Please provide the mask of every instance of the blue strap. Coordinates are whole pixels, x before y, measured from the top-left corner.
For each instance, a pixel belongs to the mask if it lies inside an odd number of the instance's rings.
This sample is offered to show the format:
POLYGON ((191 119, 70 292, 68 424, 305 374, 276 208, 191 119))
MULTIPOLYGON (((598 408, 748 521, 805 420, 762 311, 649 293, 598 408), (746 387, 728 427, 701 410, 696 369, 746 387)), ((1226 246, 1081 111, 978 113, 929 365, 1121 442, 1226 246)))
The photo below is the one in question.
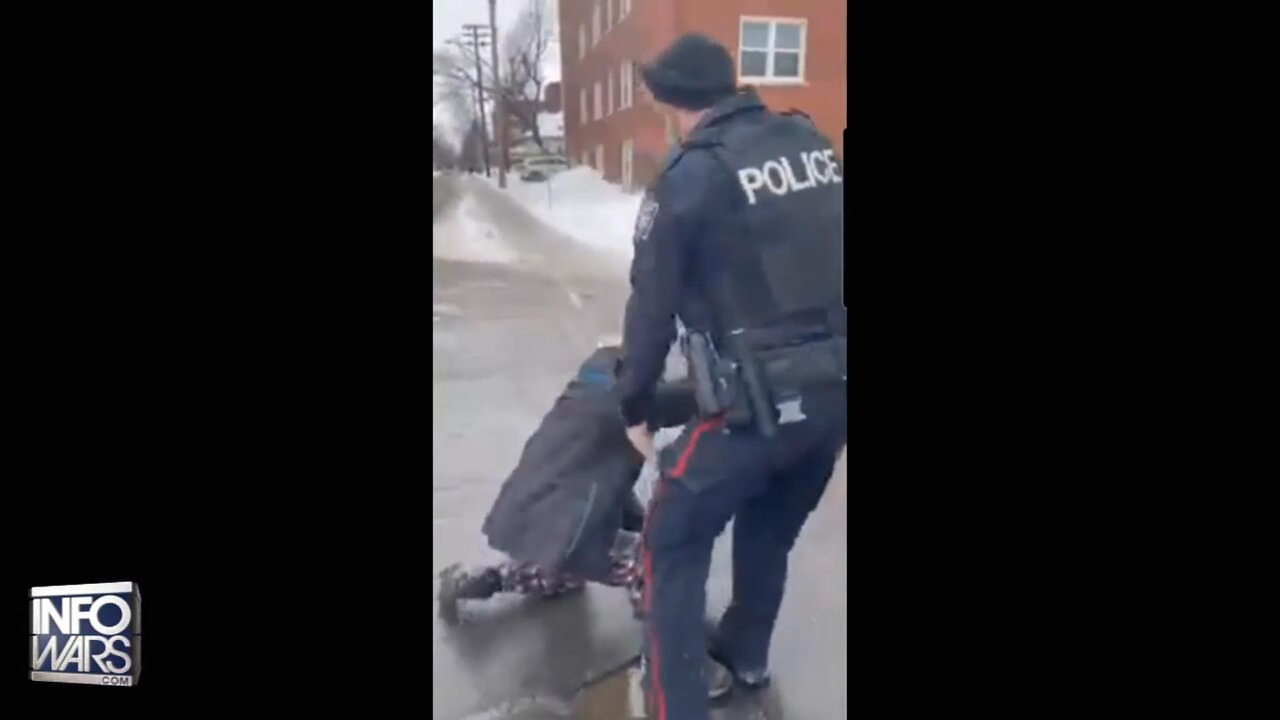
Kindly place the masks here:
POLYGON ((612 386, 615 381, 614 377, 610 374, 602 371, 594 370, 579 372, 578 378, 579 382, 589 385, 607 387, 612 386))

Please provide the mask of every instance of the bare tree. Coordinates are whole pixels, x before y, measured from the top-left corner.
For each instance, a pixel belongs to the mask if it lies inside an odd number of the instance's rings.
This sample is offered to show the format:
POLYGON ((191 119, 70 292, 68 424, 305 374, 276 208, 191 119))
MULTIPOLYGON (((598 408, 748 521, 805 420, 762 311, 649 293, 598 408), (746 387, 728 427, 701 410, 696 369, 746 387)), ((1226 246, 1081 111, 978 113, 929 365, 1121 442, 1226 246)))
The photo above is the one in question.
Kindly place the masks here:
POLYGON ((434 168, 454 168, 459 164, 458 152, 448 140, 439 125, 433 125, 432 144, 432 160, 434 168))
MULTIPOLYGON (((436 97, 438 102, 446 105, 455 119, 455 128, 464 138, 474 133, 480 138, 487 138, 487 125, 491 125, 494 95, 491 64, 481 51, 479 61, 470 45, 459 40, 452 40, 446 49, 433 51, 433 83, 436 88, 436 97), (475 72, 478 63, 480 68, 480 76, 475 72), (485 121, 480 121, 480 113, 484 113, 485 121)), ((482 161, 487 142, 479 141, 482 161)), ((463 154, 466 155, 467 143, 463 141, 463 154)))
POLYGON ((451 119, 448 135, 456 139, 465 136, 471 129, 477 118, 474 57, 468 49, 464 54, 459 48, 433 51, 433 109, 442 108, 451 119))
POLYGON ((542 108, 542 92, 546 82, 544 62, 554 46, 555 36, 555 23, 548 0, 527 0, 526 6, 506 36, 501 47, 503 59, 503 94, 504 104, 521 133, 530 135, 539 148, 546 150, 538 126, 538 117, 542 108))
MULTIPOLYGON (((433 51, 432 71, 434 82, 448 85, 465 84, 475 85, 476 81, 474 66, 474 56, 470 47, 455 39, 448 42, 447 46, 433 51)), ((481 64, 487 78, 490 63, 484 59, 482 53, 481 64)))
POLYGON ((460 147, 459 160, 460 169, 473 173, 480 172, 483 168, 484 142, 479 122, 473 120, 464 133, 460 147))
MULTIPOLYGON (((470 49, 457 44, 453 44, 447 49, 433 51, 433 86, 435 90, 435 104, 462 102, 474 105, 477 80, 473 55, 470 49)), ((490 75, 488 69, 490 64, 482 59, 481 66, 486 78, 490 75)), ((491 92, 488 81, 484 87, 486 101, 490 98, 491 92)))
MULTIPOLYGON (((502 96, 507 113, 509 130, 514 130, 521 135, 530 135, 536 144, 546 150, 537 125, 543 90, 546 81, 543 63, 555 47, 555 19, 548 0, 526 0, 527 4, 500 45, 502 96)), ((476 59, 471 46, 456 39, 445 47, 433 51, 433 106, 445 104, 458 121, 458 128, 464 136, 473 133, 473 122, 476 118, 476 89, 482 79, 484 91, 481 104, 491 113, 493 96, 492 65, 483 51, 479 62, 482 78, 476 76, 476 59)))

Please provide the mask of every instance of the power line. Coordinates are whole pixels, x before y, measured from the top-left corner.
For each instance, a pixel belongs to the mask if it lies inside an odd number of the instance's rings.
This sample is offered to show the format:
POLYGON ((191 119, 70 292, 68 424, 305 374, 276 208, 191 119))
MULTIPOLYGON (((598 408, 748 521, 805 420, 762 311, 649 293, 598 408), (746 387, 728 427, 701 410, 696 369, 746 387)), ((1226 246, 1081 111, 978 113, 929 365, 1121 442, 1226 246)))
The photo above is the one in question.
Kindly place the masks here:
POLYGON ((494 101, 495 131, 498 136, 499 147, 498 180, 499 188, 506 188, 506 176, 507 152, 506 122, 503 95, 501 91, 501 84, 497 45, 496 0, 489 0, 489 17, 490 35, 492 42, 490 46, 494 91, 494 101))

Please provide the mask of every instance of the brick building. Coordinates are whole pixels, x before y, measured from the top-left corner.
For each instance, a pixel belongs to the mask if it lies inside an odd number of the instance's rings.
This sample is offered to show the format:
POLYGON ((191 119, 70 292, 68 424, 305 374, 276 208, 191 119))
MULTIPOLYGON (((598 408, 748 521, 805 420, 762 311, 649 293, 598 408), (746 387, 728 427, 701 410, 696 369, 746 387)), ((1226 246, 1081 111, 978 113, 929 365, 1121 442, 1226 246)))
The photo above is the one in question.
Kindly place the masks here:
POLYGON ((684 32, 700 32, 722 43, 736 57, 740 85, 754 85, 767 105, 777 110, 798 109, 810 115, 843 154, 841 133, 846 126, 846 0, 559 0, 559 23, 566 152, 572 163, 600 168, 607 179, 633 188, 651 181, 674 135, 652 104, 636 66, 650 60, 684 32))

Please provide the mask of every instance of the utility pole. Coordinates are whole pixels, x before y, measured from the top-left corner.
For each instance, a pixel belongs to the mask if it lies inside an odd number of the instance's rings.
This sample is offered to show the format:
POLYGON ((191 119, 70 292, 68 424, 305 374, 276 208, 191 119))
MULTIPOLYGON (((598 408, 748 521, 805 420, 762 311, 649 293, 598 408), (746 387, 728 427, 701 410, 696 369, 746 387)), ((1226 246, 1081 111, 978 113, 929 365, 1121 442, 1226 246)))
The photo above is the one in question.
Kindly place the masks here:
POLYGON ((481 63, 480 48, 485 46, 490 39, 487 34, 491 27, 479 24, 464 24, 463 29, 468 36, 475 62, 476 72, 477 114, 480 123, 483 157, 486 177, 490 176, 490 162, 488 130, 486 124, 484 102, 483 72, 481 63))
POLYGON ((489 0, 489 19, 491 58, 493 76, 495 129, 499 146, 498 169, 498 182, 499 188, 506 188, 507 143, 506 120, 501 81, 499 73, 499 68, 497 43, 498 33, 496 25, 496 0, 489 0))

